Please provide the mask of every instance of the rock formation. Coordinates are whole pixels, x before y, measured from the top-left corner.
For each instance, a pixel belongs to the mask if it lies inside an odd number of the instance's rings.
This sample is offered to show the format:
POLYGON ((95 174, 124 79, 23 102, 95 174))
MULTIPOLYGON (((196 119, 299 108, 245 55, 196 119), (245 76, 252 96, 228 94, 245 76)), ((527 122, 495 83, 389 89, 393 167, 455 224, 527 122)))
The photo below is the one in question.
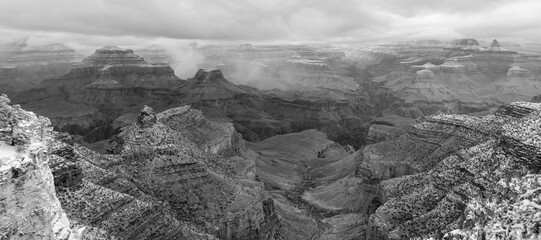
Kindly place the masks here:
POLYGON ((189 106, 182 106, 184 107, 172 108, 160 113, 158 116, 159 121, 171 128, 179 132, 202 148, 206 153, 219 154, 225 156, 233 155, 238 153, 244 149, 244 141, 241 134, 236 131, 232 123, 228 123, 208 121, 200 110, 193 109, 189 106))
MULTIPOLYGON (((337 97, 342 93, 331 93, 332 97, 321 100, 319 92, 309 97, 316 100, 302 101, 290 101, 290 92, 280 97, 270 94, 264 94, 251 87, 234 84, 225 79, 221 71, 200 69, 194 77, 185 81, 178 79, 171 68, 167 66, 150 64, 130 50, 116 47, 104 47, 85 59, 68 73, 58 78, 46 80, 38 87, 18 95, 14 101, 34 110, 51 118, 56 129, 83 136, 84 140, 91 143, 100 141, 108 138, 118 131, 118 127, 126 125, 122 121, 129 120, 134 121, 133 117, 136 111, 145 104, 160 110, 187 104, 202 111, 208 117, 215 120, 233 122, 236 129, 252 142, 279 134, 313 128, 318 128, 331 134, 334 139, 358 146, 362 143, 363 136, 355 137, 355 133, 347 133, 357 128, 354 123, 362 123, 368 119, 372 109, 362 97, 344 101, 346 97, 337 97), (74 109, 78 107, 81 111, 63 111, 63 109, 74 109), (317 113, 325 110, 330 113, 317 113)), ((333 55, 329 53, 320 53, 324 56, 333 55)), ((357 94, 352 92, 348 95, 353 97, 357 94)))
POLYGON ((159 89, 168 88, 181 83, 180 79, 174 75, 174 71, 169 66, 155 66, 145 61, 141 58, 134 54, 132 50, 115 47, 105 47, 98 50, 93 54, 86 58, 68 73, 58 78, 45 80, 39 87, 32 90, 28 94, 38 95, 40 98, 49 97, 57 95, 67 94, 71 101, 80 103, 91 104, 113 105, 120 105, 127 104, 131 101, 142 98, 159 89))
POLYGON ((355 94, 351 94, 352 100, 322 99, 318 96, 305 99, 304 94, 300 94, 287 92, 283 95, 275 95, 267 93, 262 93, 250 87, 233 84, 224 78, 222 72, 218 70, 199 70, 194 78, 188 79, 188 83, 177 90, 181 92, 180 99, 203 112, 208 117, 222 121, 231 121, 237 130, 249 141, 258 141, 279 134, 300 131, 307 129, 316 128, 329 134, 332 139, 344 143, 360 146, 363 138, 359 135, 360 127, 373 113, 373 108, 366 103, 362 98, 352 98, 355 94))
MULTIPOLYGON (((458 113, 470 113, 476 111, 481 112, 498 107, 502 104, 531 99, 539 91, 538 78, 534 70, 538 64, 537 58, 532 56, 526 57, 522 54, 501 47, 496 39, 492 47, 482 47, 476 39, 460 39, 453 42, 444 48, 435 46, 431 48, 415 48, 407 44, 400 48, 395 45, 383 47, 383 51, 390 51, 389 55, 382 55, 383 60, 367 67, 368 71, 373 77, 372 86, 379 90, 374 93, 384 111, 397 115, 406 116, 421 116, 439 112, 458 113), (431 71, 434 76, 434 88, 421 88, 415 79, 421 77, 417 73, 425 70, 431 71), (514 66, 530 70, 531 76, 517 79, 514 66), (445 48, 445 53, 441 54, 432 54, 440 51, 445 48), (512 77, 508 77, 509 71, 512 77)), ((422 72, 428 76, 429 72, 422 72)), ((424 81, 426 86, 428 81, 424 81)))
MULTIPOLYGON (((488 239, 506 236, 535 238, 539 237, 540 227, 536 222, 539 203, 539 170, 541 166, 537 136, 541 105, 524 102, 517 102, 500 107, 495 113, 480 117, 465 115, 440 114, 422 118, 392 135, 386 135, 354 153, 344 151, 342 147, 326 140, 319 132, 309 131, 275 137, 247 146, 259 154, 256 166, 258 179, 263 182, 277 203, 277 210, 284 220, 286 233, 293 238, 326 239, 405 239, 416 238, 421 239, 468 236, 478 240, 483 234, 488 239), (295 211, 297 218, 291 216, 295 211)), ((399 118, 382 118, 378 124, 400 125, 399 118)))
POLYGON ((1 95, 0 100, 0 202, 2 209, 0 216, 0 238, 5 239, 69 239, 81 239, 71 235, 70 222, 61 206, 56 194, 53 176, 48 164, 50 160, 48 150, 48 143, 51 139, 51 129, 47 118, 38 117, 32 113, 24 111, 18 106, 10 106, 6 95, 1 95))
POLYGON ((388 83, 387 87, 407 103, 412 103, 416 101, 423 101, 436 102, 449 101, 458 99, 458 94, 452 91, 437 79, 433 72, 425 69, 425 70, 418 70, 410 81, 409 76, 404 78, 401 82, 396 82, 388 83))
POLYGON ((492 42, 490 47, 493 48, 501 48, 501 46, 497 40, 495 38, 492 42))
POLYGON ((193 78, 189 79, 187 84, 178 90, 183 93, 183 98, 190 102, 196 102, 204 100, 209 100, 228 99, 236 97, 241 97, 244 95, 254 95, 258 93, 251 89, 245 87, 245 88, 235 85, 225 79, 221 71, 219 70, 213 70, 199 69, 193 78))
POLYGON ((174 71, 169 66, 155 66, 146 62, 141 58, 134 54, 132 50, 115 47, 104 47, 85 59, 65 75, 43 81, 39 86, 19 94, 13 101, 20 103, 25 107, 51 118, 56 130, 66 131, 72 134, 82 135, 87 142, 96 142, 110 137, 118 130, 111 127, 111 122, 129 106, 139 103, 143 104, 149 100, 149 96, 160 95, 161 91, 182 83, 180 79, 174 75, 174 71))
POLYGON ((471 38, 468 38, 464 39, 459 39, 453 40, 449 46, 447 46, 448 49, 466 51, 477 51, 481 49, 480 45, 479 47, 479 42, 475 39, 471 38))
POLYGON ((62 44, 53 44, 37 46, 28 45, 25 39, 19 41, 0 45, 0 93, 10 94, 14 94, 31 88, 38 84, 45 79, 59 76, 64 74, 72 68, 72 64, 76 62, 78 57, 74 50, 62 44))
MULTIPOLYGON (((85 239, 217 239, 279 239, 280 221, 276 213, 272 199, 267 199, 259 184, 254 179, 254 160, 238 156, 226 159, 214 154, 204 152, 205 142, 193 142, 182 135, 197 127, 175 122, 187 111, 171 110, 163 114, 155 114, 149 106, 141 110, 138 122, 124 128, 110 147, 111 155, 98 154, 76 144, 71 136, 52 132, 46 119, 8 105, 8 99, 3 96, 0 111, 2 136, 2 190, 9 196, 2 200, 9 211, 1 213, 0 234, 11 239, 26 239, 41 236, 48 239, 74 239, 84 230, 85 239), (78 229, 72 231, 68 228, 70 224, 78 229), (163 125, 162 120, 171 126, 163 125)), ((212 124, 201 118, 200 124, 212 124)))
POLYGON ((526 69, 521 68, 517 66, 514 66, 510 68, 507 73, 507 78, 510 82, 511 81, 514 79, 528 80, 531 76, 531 73, 526 69))
MULTIPOLYGON (((475 201, 488 201, 493 198, 512 199, 517 192, 507 185, 500 185, 501 181, 509 176, 523 176, 529 171, 537 169, 536 146, 524 128, 535 126, 541 106, 537 104, 519 102, 504 107, 495 114, 480 118, 468 116, 450 115, 437 115, 417 121, 410 132, 394 140, 378 143, 365 149, 366 161, 375 163, 381 167, 373 165, 367 169, 382 180, 381 185, 388 200, 371 215, 369 224, 378 227, 382 234, 392 239, 398 239, 419 237, 442 236, 456 229, 466 230, 477 226, 493 237, 499 234, 496 230, 490 230, 492 226, 479 222, 480 218, 468 219, 465 214, 475 201), (399 142, 404 146, 393 150, 391 146, 399 142), (390 156, 402 156, 395 160, 391 160, 390 156), (389 172, 380 171, 384 169, 393 170, 389 172)), ((525 224, 526 229, 535 228, 535 224, 511 219, 511 222, 500 222, 502 227, 510 227, 517 223, 525 224)), ((495 215, 484 215, 493 221, 498 221, 495 215)), ((530 235, 536 231, 527 230, 530 235)))
POLYGON ((129 49, 123 49, 116 46, 106 46, 102 48, 95 51, 95 53, 85 58, 79 65, 86 66, 84 65, 100 68, 107 66, 147 66, 151 65, 142 58, 137 55, 135 55, 133 50, 129 49))
POLYGON ((366 144, 371 144, 392 139, 404 133, 408 127, 409 127, 413 120, 412 118, 406 118, 393 115, 377 118, 370 122, 370 126, 366 138, 366 144))

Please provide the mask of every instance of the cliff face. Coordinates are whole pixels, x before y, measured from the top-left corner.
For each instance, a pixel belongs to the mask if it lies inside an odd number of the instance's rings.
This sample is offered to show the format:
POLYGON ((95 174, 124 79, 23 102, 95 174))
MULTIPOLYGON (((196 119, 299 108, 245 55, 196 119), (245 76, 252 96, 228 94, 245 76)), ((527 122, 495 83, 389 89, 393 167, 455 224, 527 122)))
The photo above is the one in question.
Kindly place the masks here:
POLYGON ((188 221, 207 232, 223 239, 274 239, 277 222, 276 215, 264 200, 260 187, 253 179, 245 179, 248 170, 243 165, 252 165, 244 158, 231 158, 227 160, 215 155, 208 155, 204 151, 208 149, 208 142, 191 142, 188 138, 197 136, 195 132, 187 138, 184 134, 192 127, 173 120, 175 114, 179 114, 180 109, 169 110, 156 116, 150 108, 145 108, 141 112, 136 124, 126 127, 116 139, 112 151, 120 157, 122 162, 112 167, 131 176, 147 191, 151 191, 152 196, 170 205, 174 216, 182 221, 188 221))
POLYGON ((82 60, 81 65, 86 65, 98 67, 111 66, 122 66, 127 65, 138 66, 146 66, 151 65, 138 56, 134 54, 133 50, 129 49, 124 49, 114 46, 106 46, 102 48, 95 51, 95 53, 82 60))
POLYGON ((98 50, 93 54, 82 60, 74 69, 62 76, 46 80, 39 86, 26 93, 22 93, 17 99, 23 99, 20 101, 28 101, 36 99, 57 96, 62 96, 68 98, 73 102, 97 105, 103 105, 124 106, 136 100, 142 99, 147 95, 159 89, 170 88, 181 83, 180 79, 174 75, 174 71, 169 66, 155 66, 146 62, 141 58, 134 54, 132 50, 115 47, 105 47, 98 50), (111 102, 111 98, 119 99, 111 102))
POLYGON ((286 92, 282 95, 276 95, 271 92, 262 93, 252 88, 240 85, 235 85, 224 78, 220 70, 209 71, 201 69, 193 78, 188 79, 188 83, 178 89, 179 95, 177 100, 189 104, 194 108, 201 110, 206 116, 223 121, 231 121, 239 132, 249 141, 257 141, 280 134, 300 131, 315 128, 327 133, 332 139, 342 143, 352 144, 356 147, 360 146, 364 137, 359 135, 362 130, 358 127, 376 112, 364 98, 351 94, 340 99, 306 95, 295 92, 286 92), (353 98, 349 101, 347 97, 353 98))
MULTIPOLYGON (((131 50, 114 47, 104 47, 82 61, 68 73, 60 77, 48 79, 38 86, 15 97, 14 101, 28 108, 32 108, 51 119, 57 129, 81 136, 88 142, 95 142, 109 138, 118 130, 119 123, 127 119, 121 116, 133 115, 143 104, 162 110, 187 104, 202 111, 207 118, 231 123, 249 141, 256 141, 280 134, 315 128, 330 134, 332 139, 359 147, 362 143, 363 135, 358 134, 365 130, 359 128, 375 111, 364 97, 358 97, 356 92, 358 85, 351 76, 343 79, 344 71, 339 74, 329 66, 333 59, 340 59, 344 55, 331 51, 320 51, 313 53, 308 49, 297 49, 302 56, 326 59, 330 61, 322 65, 314 62, 288 62, 289 71, 301 70, 309 75, 323 72, 325 76, 308 77, 299 86, 313 85, 322 91, 310 93, 300 101, 295 101, 297 93, 286 93, 281 96, 263 93, 253 88, 241 85, 236 85, 226 80, 220 70, 199 70, 194 77, 184 81, 177 78, 170 66, 150 64, 131 50), (56 108, 71 108, 77 105, 86 105, 87 114, 76 114, 56 108), (344 79, 345 85, 338 86, 344 79), (58 104, 50 105, 51 101, 58 104)), ((248 49, 239 50, 239 56, 253 51, 248 49)), ((264 53, 272 54, 277 48, 264 53)), ((289 50, 284 50, 284 54, 290 54, 289 50)))
POLYGON ((94 142, 109 138, 117 131, 111 124, 115 118, 122 114, 129 108, 135 105, 154 100, 156 95, 158 100, 165 90, 182 83, 180 79, 174 75, 174 71, 169 66, 156 66, 148 63, 128 49, 122 49, 115 47, 104 47, 85 59, 69 72, 59 77, 45 80, 37 87, 19 94, 14 98, 15 102, 21 103, 24 107, 37 112, 51 119, 55 129, 83 136, 85 141, 94 142))
POLYGON ((536 79, 536 74, 532 72, 535 67, 534 58, 525 57, 514 51, 502 48, 497 41, 490 47, 483 47, 474 39, 460 39, 443 48, 436 46, 432 48, 421 49, 409 44, 411 51, 399 51, 386 56, 387 60, 378 62, 369 67, 368 71, 373 75, 372 85, 377 89, 375 95, 389 107, 385 109, 393 114, 416 117, 433 114, 437 112, 450 113, 466 113, 489 110, 502 104, 517 101, 526 101, 532 98, 541 87, 536 79), (445 49, 445 54, 430 55, 430 53, 445 49), (411 111, 415 111, 414 115, 411 111))
MULTIPOLYGON (((498 213, 481 213, 483 208, 476 207, 479 202, 489 203, 493 199, 514 202, 514 196, 524 193, 511 185, 502 183, 505 179, 523 176, 530 172, 536 173, 539 166, 537 154, 538 149, 535 138, 536 124, 541 107, 537 104, 519 102, 503 107, 494 114, 481 117, 441 114, 422 119, 416 122, 411 130, 397 139, 370 145, 365 148, 365 158, 361 166, 382 181, 380 184, 387 199, 370 217, 369 225, 375 226, 380 235, 392 239, 440 237, 466 233, 480 237, 475 229, 481 229, 483 235, 495 237, 499 235, 497 228, 493 228, 488 222, 499 223, 502 228, 511 228, 515 224, 522 224, 526 230, 526 235, 534 237, 537 226, 533 222, 519 220, 518 216, 503 216, 498 213), (398 141, 402 144, 397 148, 392 148, 398 141), (477 217, 466 214, 473 211, 477 217), (481 215, 489 221, 481 220, 481 215), (384 149, 377 146, 384 145, 384 149)), ((533 196, 528 196, 529 201, 539 201, 533 196)), ((531 214, 526 210, 517 214, 531 214)), ((509 235, 517 234, 513 229, 509 235)))
POLYGON ((69 239, 83 239, 77 237, 77 231, 71 234, 70 223, 56 195, 53 176, 49 167, 50 159, 48 148, 52 133, 48 120, 25 111, 16 106, 10 106, 7 98, 4 94, 0 98, 0 197, 0 204, 3 208, 0 212, 0 238, 5 239, 69 239))
POLYGON ((236 131, 232 123, 224 123, 208 121, 200 110, 193 109, 189 106, 169 109, 156 115, 158 119, 167 126, 179 132, 195 143, 208 153, 224 155, 225 156, 237 154, 244 148, 244 141, 241 134, 236 131))
POLYGON ((102 155, 75 144, 72 136, 52 132, 46 119, 7 105, 8 101, 3 98, 1 103, 2 129, 2 188, 6 210, 2 215, 1 233, 11 239, 76 239, 80 231, 70 231, 69 224, 85 230, 85 239, 260 239, 279 239, 280 220, 274 209, 274 202, 265 196, 260 184, 254 180, 254 161, 243 156, 242 140, 228 124, 212 123, 202 117, 201 113, 188 107, 170 110, 156 115, 149 107, 142 109, 136 123, 127 127, 116 137, 110 150, 114 154, 102 155), (213 150, 237 154, 227 159, 206 150, 213 150))
POLYGON ((507 237, 533 239, 539 238, 540 226, 537 222, 540 202, 540 163, 538 137, 541 105, 524 102, 517 102, 500 107, 495 113, 480 117, 465 115, 439 114, 417 120, 408 128, 395 118, 381 118, 373 123, 374 131, 391 132, 383 126, 396 128, 402 126, 401 131, 378 139, 376 133, 369 134, 375 142, 354 153, 345 153, 323 141, 317 134, 305 132, 298 134, 271 138, 248 147, 260 154, 257 167, 259 177, 272 192, 280 207, 279 211, 288 225, 296 227, 299 239, 304 231, 312 234, 311 239, 495 239, 507 237), (288 212, 296 209, 281 207, 288 204, 297 207, 301 206, 306 212, 297 210, 299 217, 294 221, 288 218, 288 212), (304 222, 303 218, 313 219, 316 230, 304 222), (285 199, 278 193, 287 189, 285 199), (299 147, 295 144, 320 150, 299 147), (346 169, 356 169, 352 173, 346 169))

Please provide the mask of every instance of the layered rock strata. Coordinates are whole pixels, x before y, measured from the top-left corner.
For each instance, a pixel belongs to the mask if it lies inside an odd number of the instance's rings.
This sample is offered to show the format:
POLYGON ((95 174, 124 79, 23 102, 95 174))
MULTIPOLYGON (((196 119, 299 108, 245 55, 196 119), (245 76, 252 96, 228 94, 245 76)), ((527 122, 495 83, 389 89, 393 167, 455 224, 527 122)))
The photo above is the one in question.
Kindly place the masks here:
POLYGON ((70 223, 57 197, 55 189, 55 182, 49 166, 50 159, 48 149, 48 143, 51 139, 52 130, 47 119, 25 111, 18 106, 10 106, 6 95, 1 95, 0 100, 0 203, 2 207, 0 213, 0 239, 80 239, 75 232, 71 235, 70 223))
POLYGON ((74 50, 62 44, 53 44, 38 46, 32 46, 27 44, 26 39, 16 42, 0 45, 0 93, 8 94, 12 95, 19 92, 27 90, 35 86, 45 79, 57 77, 69 71, 78 58, 74 50))
MULTIPOLYGON (((31 124, 23 117, 17 117, 17 125, 3 124, 1 138, 11 144, 22 144, 37 137, 43 142, 42 149, 47 150, 49 155, 29 154, 27 160, 35 160, 40 165, 37 169, 26 163, 6 166, 6 176, 28 180, 24 174, 42 173, 49 176, 46 182, 50 187, 34 188, 38 185, 18 185, 20 193, 29 193, 24 197, 18 194, 9 195, 6 204, 19 204, 13 198, 20 198, 19 203, 29 202, 39 205, 52 205, 37 218, 39 222, 32 220, 34 214, 27 217, 31 226, 13 219, 26 213, 1 213, 10 220, 2 221, 2 234, 16 234, 25 240, 34 233, 49 240, 57 235, 59 239, 67 239, 62 226, 72 226, 85 229, 85 239, 279 239, 280 221, 274 209, 274 203, 266 197, 259 184, 254 179, 253 168, 242 167, 253 165, 247 158, 237 156, 226 159, 211 153, 205 153, 206 141, 193 142, 182 135, 197 127, 192 125, 175 124, 176 115, 201 116, 197 113, 190 115, 189 109, 170 111, 164 114, 155 114, 152 109, 147 107, 142 110, 135 124, 125 127, 110 149, 113 155, 102 155, 77 145, 71 135, 52 133, 47 124, 33 115, 3 103, 1 110, 12 118, 18 110, 30 116, 31 124), (46 131, 46 135, 40 135, 38 131, 46 131), (168 123, 172 128, 162 123, 161 119, 168 123), (66 214, 71 223, 67 223, 66 214), (33 128, 36 123, 40 128, 33 128)), ((200 123, 204 128, 207 123, 200 119, 200 123)), ((41 181, 41 175, 36 175, 35 180, 41 181)), ((3 152, 11 153, 10 146, 3 152)), ((80 232, 74 231, 75 235, 69 235, 71 239, 80 232)), ((14 162, 9 155, 8 163, 14 162)), ((11 184, 4 185, 8 191, 11 184)), ((10 211, 18 208, 9 206, 10 211)), ((13 148, 14 156, 18 152, 13 148)))
MULTIPOLYGON (((411 139, 419 142, 412 145, 402 145, 399 151, 407 151, 410 155, 403 155, 393 162, 394 166, 406 165, 412 168, 412 172, 405 171, 384 172, 381 167, 388 166, 389 158, 384 156, 400 156, 399 152, 390 148, 373 152, 371 144, 365 149, 365 158, 369 152, 371 174, 376 174, 378 179, 385 180, 380 183, 387 198, 383 205, 370 217, 369 225, 376 226, 381 236, 391 239, 442 237, 446 234, 450 236, 455 229, 469 230, 476 226, 486 231, 486 235, 498 236, 498 232, 491 232, 490 227, 476 218, 471 219, 466 213, 470 211, 475 201, 488 201, 495 198, 511 200, 519 192, 508 185, 499 183, 510 176, 523 176, 529 171, 538 172, 537 153, 533 129, 537 129, 536 124, 541 107, 537 104, 519 102, 504 107, 494 114, 483 117, 476 117, 461 115, 437 115, 417 121, 409 132, 399 139, 411 139), (418 152, 423 144, 430 147, 423 147, 424 153, 411 155, 411 153, 418 152), (383 157, 373 157, 383 153, 383 157)), ((525 224, 526 229, 535 229, 535 224, 514 220, 510 222, 501 222, 503 228, 510 227, 514 224, 525 224)), ((377 235, 366 235, 366 239, 371 239, 377 235)), ((494 215, 484 215, 490 218, 494 215)))

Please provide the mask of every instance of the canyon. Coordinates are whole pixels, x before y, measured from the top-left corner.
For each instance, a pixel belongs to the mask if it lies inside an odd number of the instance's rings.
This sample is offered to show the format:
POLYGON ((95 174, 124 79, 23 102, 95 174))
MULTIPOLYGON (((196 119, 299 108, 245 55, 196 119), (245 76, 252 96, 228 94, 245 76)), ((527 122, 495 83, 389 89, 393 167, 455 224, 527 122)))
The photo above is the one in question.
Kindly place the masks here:
POLYGON ((2 88, 0 100, 0 186, 1 190, 0 239, 321 239, 483 239, 516 238, 535 239, 540 237, 541 167, 539 128, 541 121, 539 53, 505 49, 506 42, 460 39, 451 41, 424 40, 358 45, 297 45, 275 46, 245 44, 238 46, 190 46, 205 56, 191 78, 179 79, 172 66, 176 61, 164 46, 153 45, 130 49, 108 45, 81 59, 74 51, 59 45, 30 48, 23 43, 12 44, 1 52, 15 65, 61 62, 67 67, 21 88, 2 88))
POLYGON ((56 43, 45 45, 31 45, 27 44, 27 38, 13 42, 0 44, 0 85, 1 93, 8 94, 12 94, 33 88, 42 81, 47 78, 52 78, 57 77, 67 72, 72 68, 72 64, 80 60, 80 56, 72 49, 62 44, 56 43))
MULTIPOLYGON (((94 152, 76 143, 70 135, 52 131, 47 119, 8 104, 10 100, 2 96, 3 187, 5 191, 18 180, 17 191, 39 192, 48 190, 49 197, 39 204, 52 204, 50 219, 38 218, 39 225, 0 226, 4 235, 18 233, 21 237, 36 231, 55 233, 54 239, 64 239, 81 231, 87 239, 107 238, 130 239, 178 238, 188 239, 402 239, 440 237, 460 237, 539 236, 538 213, 541 160, 536 127, 541 118, 541 104, 525 102, 517 102, 500 107, 496 112, 481 117, 443 113, 421 118, 408 124, 396 118, 381 118, 369 128, 384 125, 398 129, 394 135, 372 138, 371 143, 358 150, 329 140, 325 134, 316 130, 309 130, 272 137, 255 143, 245 142, 229 123, 213 122, 205 119, 202 112, 185 106, 156 113, 149 107, 142 108, 135 123, 124 127, 110 142, 106 154, 94 152), (32 190, 33 180, 51 187, 32 190), (28 149, 30 157, 16 157, 26 152, 19 149, 28 149), (512 215, 502 211, 503 207, 513 209, 512 215)), ((3 199, 7 205, 36 200, 32 195, 16 195, 20 200, 3 199)), ((32 219, 32 213, 21 212, 15 216, 28 218, 32 219)))
POLYGON ((304 92, 292 91, 273 91, 267 92, 244 85, 236 85, 227 80, 220 70, 199 70, 191 79, 183 80, 175 76, 170 66, 150 64, 131 50, 114 47, 105 47, 84 59, 66 74, 57 78, 45 79, 39 86, 19 93, 12 100, 25 108, 51 118, 55 129, 77 135, 84 141, 91 144, 109 139, 123 124, 133 122, 138 109, 145 105, 161 110, 188 104, 204 113, 210 119, 219 121, 232 122, 247 141, 258 141, 279 134, 314 128, 324 131, 337 141, 358 147, 363 144, 363 138, 355 136, 366 130, 361 127, 376 111, 366 99, 351 92, 322 91, 329 98, 320 98, 317 92, 310 92, 304 98, 304 92))

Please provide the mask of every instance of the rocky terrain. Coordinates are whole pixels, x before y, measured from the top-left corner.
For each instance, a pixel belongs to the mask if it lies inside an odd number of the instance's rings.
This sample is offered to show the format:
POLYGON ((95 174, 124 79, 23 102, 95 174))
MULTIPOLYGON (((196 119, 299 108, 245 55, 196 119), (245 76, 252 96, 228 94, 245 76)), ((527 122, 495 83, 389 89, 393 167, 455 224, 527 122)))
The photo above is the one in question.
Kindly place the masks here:
MULTIPOLYGON (((523 192, 508 181, 521 181, 522 177, 529 173, 534 179, 538 172, 535 149, 530 140, 535 132, 530 133, 539 117, 541 106, 525 102, 518 102, 500 108, 496 113, 482 117, 476 117, 464 115, 435 115, 416 122, 408 133, 396 140, 387 141, 367 146, 371 151, 369 158, 377 157, 376 165, 385 165, 384 169, 395 170, 379 175, 380 183, 388 200, 371 215, 369 222, 390 238, 398 239, 420 237, 440 237, 456 229, 468 230, 475 228, 480 230, 477 234, 489 236, 485 239, 491 239, 497 236, 520 236, 533 239, 539 235, 539 226, 527 221, 512 220, 512 216, 499 216, 493 212, 485 212, 487 215, 472 217, 468 211, 482 211, 472 206, 479 201, 489 202, 495 199, 503 204, 517 204, 521 201, 539 201, 539 195, 529 195, 527 199, 519 200, 514 198, 523 192), (392 145, 396 145, 397 141, 401 141, 399 151, 409 154, 398 161, 389 159, 390 154, 397 154, 389 150, 392 145), (498 223, 503 232, 486 224, 491 221, 498 223), (519 223, 522 230, 512 230, 519 223)), ((527 207, 522 213, 527 215, 529 211, 535 211, 535 207, 527 207)), ((537 189, 536 183, 527 186, 533 190, 537 189)))
POLYGON ((464 115, 439 114, 419 119, 409 126, 398 117, 380 119, 371 126, 369 132, 379 132, 382 125, 395 128, 392 135, 369 134, 372 143, 355 152, 330 141, 321 133, 310 131, 273 137, 247 146, 258 154, 257 175, 278 204, 277 211, 284 219, 284 226, 295 239, 440 239, 489 239, 517 237, 521 236, 525 239, 539 238, 540 226, 535 222, 539 220, 540 187, 537 135, 541 105, 524 102, 517 102, 500 108, 495 113, 480 117, 464 115))
POLYGON ((53 175, 49 166, 48 142, 51 141, 51 130, 47 119, 25 111, 16 106, 9 106, 10 101, 3 94, 0 98, 0 203, 2 207, 0 214, 0 239, 69 239, 82 239, 75 236, 78 232, 70 230, 70 224, 56 194, 53 175))
POLYGON ((179 97, 185 102, 202 111, 207 117, 233 122, 237 130, 249 141, 258 141, 275 135, 315 128, 327 133, 335 140, 343 143, 347 143, 357 146, 362 145, 362 138, 354 136, 362 131, 361 127, 375 111, 363 98, 343 99, 332 99, 307 96, 303 93, 297 96, 295 92, 261 92, 249 87, 241 85, 235 85, 225 79, 221 71, 199 70, 193 79, 188 79, 188 83, 178 90, 183 94, 179 97))
POLYGON ((427 44, 420 47, 413 43, 399 43, 392 45, 382 45, 377 51, 386 52, 386 56, 378 62, 368 67, 368 70, 373 77, 373 82, 377 87, 376 97, 385 104, 384 109, 391 114, 414 118, 439 112, 452 113, 469 113, 485 111, 506 103, 529 100, 539 92, 540 87, 537 74, 531 73, 529 69, 537 69, 536 57, 504 48, 495 38, 489 46, 482 46, 476 39, 460 39, 452 41, 449 45, 439 44, 427 44))
POLYGON ((485 239, 539 239, 541 169, 539 131, 541 104, 516 100, 540 101, 536 55, 507 50, 496 40, 485 46, 473 38, 450 42, 426 41, 391 43, 354 51, 355 56, 348 56, 338 48, 291 46, 283 47, 242 45, 234 48, 205 47, 208 64, 214 64, 218 70, 199 69, 192 78, 183 80, 175 76, 161 48, 149 47, 135 51, 114 47, 103 47, 84 59, 65 75, 46 79, 37 86, 14 97, 14 101, 33 114, 11 105, 4 95, 0 100, 0 154, 2 174, 1 206, 9 206, 0 215, 0 239, 96 239, 485 239), (281 89, 257 89, 253 82, 234 80, 238 63, 258 64, 269 79, 291 77, 281 89))
MULTIPOLYGON (((104 47, 86 58, 68 73, 57 78, 47 79, 37 87, 14 96, 14 101, 31 110, 50 118, 55 129, 80 136, 76 139, 89 143, 98 143, 109 138, 118 131, 120 127, 133 123, 138 110, 145 104, 160 110, 190 104, 193 108, 201 110, 206 117, 217 121, 233 123, 235 128, 249 141, 258 141, 275 135, 315 128, 327 133, 333 140, 358 147, 363 144, 364 134, 366 127, 362 127, 376 112, 366 98, 353 90, 359 86, 348 76, 346 88, 354 88, 346 91, 339 86, 333 90, 331 84, 342 84, 334 78, 322 80, 319 90, 307 91, 261 91, 252 87, 234 84, 227 80, 220 70, 199 70, 191 79, 183 80, 176 77, 173 70, 167 65, 150 64, 131 50, 114 47, 104 47)), ((320 53, 332 57, 332 53, 320 53)), ((314 81, 308 80, 304 85, 314 81)), ((311 71, 319 69, 307 68, 311 71)))
POLYGON ((114 119, 131 107, 139 108, 147 101, 149 96, 158 95, 165 90, 183 82, 174 75, 174 71, 170 67, 152 65, 133 53, 133 51, 114 47, 104 47, 81 61, 71 71, 57 78, 46 79, 36 87, 17 95, 13 101, 52 119, 54 129, 81 136, 84 140, 91 143, 111 137, 118 129, 112 128, 111 124, 114 119))
POLYGON ((273 201, 267 197, 260 184, 254 178, 255 164, 250 158, 241 156, 246 152, 242 144, 242 139, 217 136, 220 130, 235 137, 234 129, 218 124, 214 124, 203 119, 200 113, 187 114, 189 108, 173 109, 157 114, 149 107, 142 109, 136 123, 126 127, 114 139, 109 149, 110 154, 99 154, 75 143, 71 135, 52 132, 47 119, 9 105, 9 100, 3 95, 1 104, 2 118, 2 188, 3 204, 11 212, 3 212, 0 233, 10 239, 35 239, 35 234, 44 239, 76 239, 80 228, 86 239, 280 239, 280 220, 274 209, 273 201), (194 142, 183 135, 194 130, 194 126, 202 126, 195 133, 202 142, 194 142), (228 157, 207 151, 208 146, 226 153, 228 157))

